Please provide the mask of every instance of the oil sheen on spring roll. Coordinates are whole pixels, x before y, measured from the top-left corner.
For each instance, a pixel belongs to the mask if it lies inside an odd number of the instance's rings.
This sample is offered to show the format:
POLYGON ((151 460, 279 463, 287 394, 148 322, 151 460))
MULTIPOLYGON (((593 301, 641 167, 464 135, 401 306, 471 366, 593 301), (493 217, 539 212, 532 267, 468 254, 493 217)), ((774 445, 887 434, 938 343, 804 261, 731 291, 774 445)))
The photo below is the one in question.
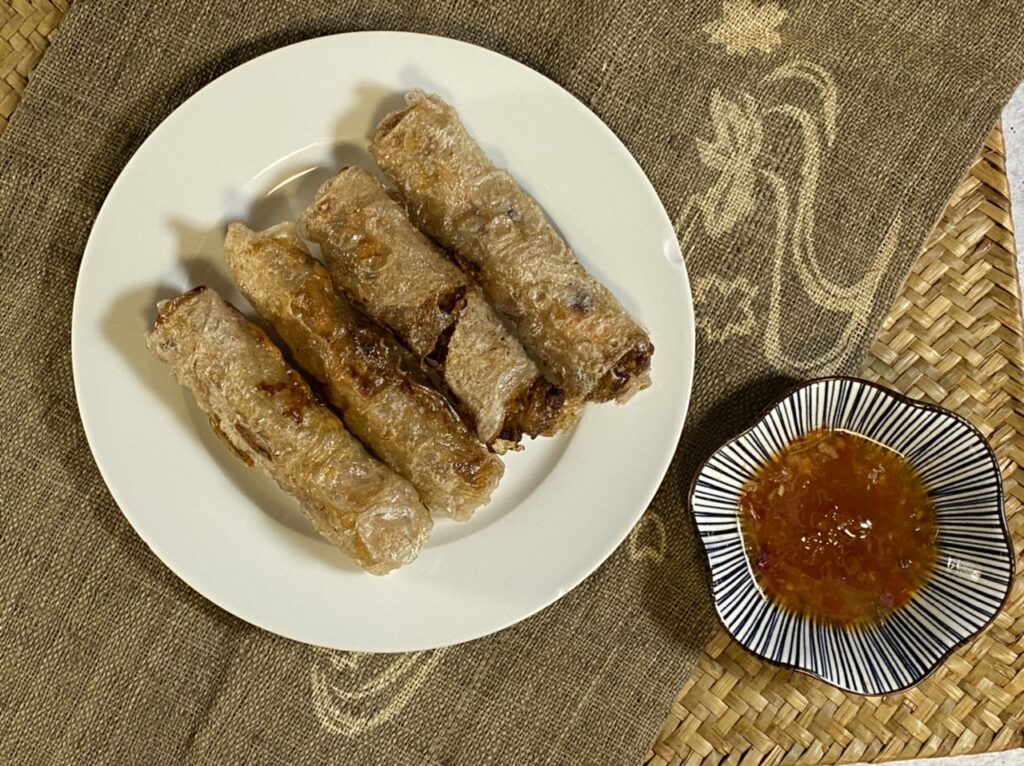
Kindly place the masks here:
POLYGON ((383 118, 369 148, 380 167, 397 188, 417 226, 451 251, 463 266, 478 279, 493 304, 514 323, 523 344, 572 398, 587 398, 594 401, 623 400, 649 384, 649 367, 654 348, 647 334, 607 288, 587 273, 537 205, 507 172, 497 169, 464 127, 454 109, 438 97, 415 91, 407 96, 408 106, 383 118))
POLYGON ((390 330, 429 366, 437 367, 480 439, 499 451, 525 435, 551 435, 572 422, 561 390, 549 383, 473 282, 410 222, 403 209, 368 171, 347 167, 320 189, 312 206, 301 216, 303 235, 318 246, 335 285, 367 315, 390 330))
POLYGON ((384 574, 416 558, 432 529, 432 519, 410 483, 371 456, 328 408, 319 402, 301 376, 287 364, 269 337, 209 288, 200 287, 176 298, 160 302, 155 326, 147 339, 150 350, 170 367, 175 379, 190 390, 218 438, 248 466, 258 466, 294 497, 320 534, 373 574, 384 574))
POLYGON ((505 468, 499 459, 482 445, 452 410, 444 396, 402 370, 402 350, 395 341, 367 322, 336 292, 324 267, 304 250, 291 223, 258 234, 238 223, 230 225, 224 248, 228 265, 241 292, 284 342, 298 365, 324 385, 328 399, 341 412, 345 425, 385 463, 414 484, 427 508, 463 521, 489 500, 505 468))

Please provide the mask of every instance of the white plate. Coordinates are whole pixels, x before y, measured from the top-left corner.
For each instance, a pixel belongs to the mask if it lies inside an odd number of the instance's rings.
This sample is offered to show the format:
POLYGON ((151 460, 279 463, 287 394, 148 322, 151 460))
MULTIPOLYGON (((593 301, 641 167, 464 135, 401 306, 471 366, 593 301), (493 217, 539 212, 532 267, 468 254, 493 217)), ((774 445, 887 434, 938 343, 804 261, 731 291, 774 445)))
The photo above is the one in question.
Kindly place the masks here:
POLYGON ((514 624, 561 597, 591 573, 622 541, 652 498, 677 444, 689 399, 693 368, 694 324, 688 280, 672 226, 648 179, 623 145, 601 121, 566 91, 527 67, 487 50, 447 39, 410 34, 366 32, 319 38, 274 51, 233 70, 198 92, 162 123, 127 164, 96 219, 81 267, 73 311, 72 348, 76 391, 83 424, 100 471, 123 513, 154 552, 190 586, 224 609, 257 626, 300 641, 347 650, 378 651, 420 650, 466 641, 514 624), (291 500, 267 478, 241 464, 216 441, 199 409, 143 346, 157 300, 206 283, 243 308, 249 308, 231 285, 220 252, 225 223, 237 218, 262 227, 296 215, 322 181, 343 164, 367 164, 366 139, 381 116, 401 103, 401 93, 416 86, 436 92, 454 104, 468 127, 498 164, 508 167, 552 218, 586 267, 608 285, 649 330, 655 345, 652 386, 624 406, 589 406, 577 430, 560 438, 530 442, 525 452, 508 457, 506 475, 492 502, 466 524, 441 519, 418 561, 382 579, 361 572, 313 531, 291 500))

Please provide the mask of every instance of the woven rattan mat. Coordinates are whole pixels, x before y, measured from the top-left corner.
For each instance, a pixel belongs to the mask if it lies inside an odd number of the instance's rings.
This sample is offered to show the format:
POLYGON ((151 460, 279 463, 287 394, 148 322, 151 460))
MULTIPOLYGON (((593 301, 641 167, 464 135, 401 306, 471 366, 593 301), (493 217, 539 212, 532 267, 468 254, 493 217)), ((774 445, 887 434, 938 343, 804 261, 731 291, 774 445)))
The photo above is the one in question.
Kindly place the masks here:
MULTIPOLYGON (((933 677, 910 692, 879 698, 861 698, 840 692, 803 676, 768 666, 747 654, 721 633, 713 639, 692 678, 683 686, 646 762, 659 766, 666 764, 829 764, 1000 750, 1024 744, 1024 584, 1018 579, 1008 607, 982 636, 949 659, 933 677)), ((939 221, 872 349, 862 372, 865 378, 881 381, 914 397, 937 402, 966 416, 987 435, 999 456, 1007 489, 1007 511, 1017 550, 1024 548, 1024 489, 1019 468, 1024 464, 1024 401, 1021 309, 1001 133, 996 129, 939 221)), ((6 127, 29 77, 68 7, 67 0, 0 0, 0 132, 6 127)))
MULTIPOLYGON (((683 686, 646 762, 652 766, 701 764, 757 766, 780 764, 833 764, 1003 750, 1024 745, 1024 580, 1016 579, 1008 606, 989 629, 946 661, 933 676, 909 692, 870 699, 841 692, 801 674, 772 667, 748 654, 721 632, 712 640, 692 677, 683 686)), ((1020 466, 1024 465, 1024 401, 1021 307, 1002 134, 996 127, 953 196, 917 260, 862 369, 862 375, 917 398, 940 404, 965 416, 985 434, 997 453, 1005 483, 1009 524, 1017 551, 1024 549, 1024 487, 1020 466)))
POLYGON ((58 23, 68 9, 68 0, 1 0, 0 5, 0 132, 5 128, 19 101, 29 75, 48 45, 58 23))

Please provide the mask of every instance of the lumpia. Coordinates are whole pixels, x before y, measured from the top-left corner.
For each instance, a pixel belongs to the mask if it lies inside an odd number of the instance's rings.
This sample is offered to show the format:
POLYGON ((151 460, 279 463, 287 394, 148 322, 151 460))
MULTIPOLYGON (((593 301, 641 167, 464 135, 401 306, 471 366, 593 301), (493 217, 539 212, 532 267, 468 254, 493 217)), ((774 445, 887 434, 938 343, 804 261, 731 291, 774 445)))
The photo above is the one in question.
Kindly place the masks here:
POLYGON ((189 388, 219 439, 247 465, 260 467, 288 493, 295 496, 318 532, 373 574, 385 574, 417 557, 432 528, 431 517, 409 482, 372 457, 329 409, 318 401, 300 375, 289 367, 268 337, 211 289, 199 287, 176 298, 160 302, 155 326, 148 338, 149 349, 170 368, 178 382, 189 388))
POLYGON ((587 273, 537 205, 507 172, 497 169, 462 125, 454 109, 438 97, 415 91, 407 96, 408 106, 385 117, 376 131, 369 150, 389 179, 394 183, 416 225, 450 251, 468 272, 475 276, 496 308, 513 322, 523 344, 570 397, 598 401, 623 400, 649 384, 649 368, 654 348, 646 332, 627 312, 608 289, 587 273))

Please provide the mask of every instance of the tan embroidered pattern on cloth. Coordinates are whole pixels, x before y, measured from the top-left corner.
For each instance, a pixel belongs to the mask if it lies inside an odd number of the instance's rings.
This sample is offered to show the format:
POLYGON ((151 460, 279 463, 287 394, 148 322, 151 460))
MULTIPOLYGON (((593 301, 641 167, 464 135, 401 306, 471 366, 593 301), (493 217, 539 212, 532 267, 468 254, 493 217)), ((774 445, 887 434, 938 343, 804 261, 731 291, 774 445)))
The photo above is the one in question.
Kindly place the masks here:
POLYGON ((7 287, 4 293, 2 423, 8 442, 0 486, 2 681, 0 761, 102 763, 630 763, 639 761, 713 628, 705 575, 683 502, 692 468, 710 449, 744 424, 790 375, 853 371, 928 230, 1013 85, 1024 75, 1024 20, 1011 4, 973 2, 942 9, 904 0, 833 7, 752 1, 449 3, 423 5, 282 0, 226 5, 205 0, 144 3, 81 0, 71 10, 0 141, 0 226, 7 287), (315 35, 367 28, 402 29, 453 36, 496 49, 540 70, 576 94, 617 132, 647 172, 677 225, 698 303, 699 345, 692 413, 679 451, 651 510, 608 563, 560 603, 514 628, 468 645, 406 656, 377 656, 321 651, 269 635, 231 618, 187 589, 138 540, 106 492, 89 454, 75 410, 67 337, 77 265, 93 218, 121 167, 162 118, 208 80, 259 53, 315 35))
MULTIPOLYGON (((830 278, 815 254, 815 211, 823 160, 837 138, 838 92, 834 77, 819 65, 795 59, 780 65, 762 79, 770 100, 762 105, 746 92, 735 103, 727 99, 718 88, 711 92, 710 112, 714 138, 697 140, 697 154, 705 167, 717 173, 717 179, 705 193, 690 197, 675 224, 685 253, 696 247, 701 231, 715 240, 727 235, 758 210, 769 211, 773 218, 771 274, 768 304, 763 325, 763 353, 779 373, 808 374, 831 367, 849 355, 852 346, 863 336, 878 287, 898 246, 902 220, 897 210, 884 240, 857 283, 842 284, 830 278), (783 347, 784 299, 808 302, 821 310, 847 315, 847 320, 832 346, 811 357, 794 354, 783 347), (771 168, 773 158, 762 154, 771 123, 781 124, 780 135, 771 145, 798 143, 801 155, 785 175, 771 168)), ((741 276, 730 282, 723 276, 713 273, 694 278, 696 303, 714 303, 715 298, 730 294, 743 308, 742 314, 725 325, 716 324, 713 312, 703 330, 710 341, 721 341, 751 335, 757 326, 753 305, 759 289, 741 276)), ((725 43, 727 52, 744 52, 741 43, 730 44, 730 29, 742 42, 751 38, 749 8, 727 11, 725 18, 711 33, 711 40, 725 43), (746 21, 725 21, 738 15, 746 21)), ((779 33, 772 31, 773 46, 779 33)))

